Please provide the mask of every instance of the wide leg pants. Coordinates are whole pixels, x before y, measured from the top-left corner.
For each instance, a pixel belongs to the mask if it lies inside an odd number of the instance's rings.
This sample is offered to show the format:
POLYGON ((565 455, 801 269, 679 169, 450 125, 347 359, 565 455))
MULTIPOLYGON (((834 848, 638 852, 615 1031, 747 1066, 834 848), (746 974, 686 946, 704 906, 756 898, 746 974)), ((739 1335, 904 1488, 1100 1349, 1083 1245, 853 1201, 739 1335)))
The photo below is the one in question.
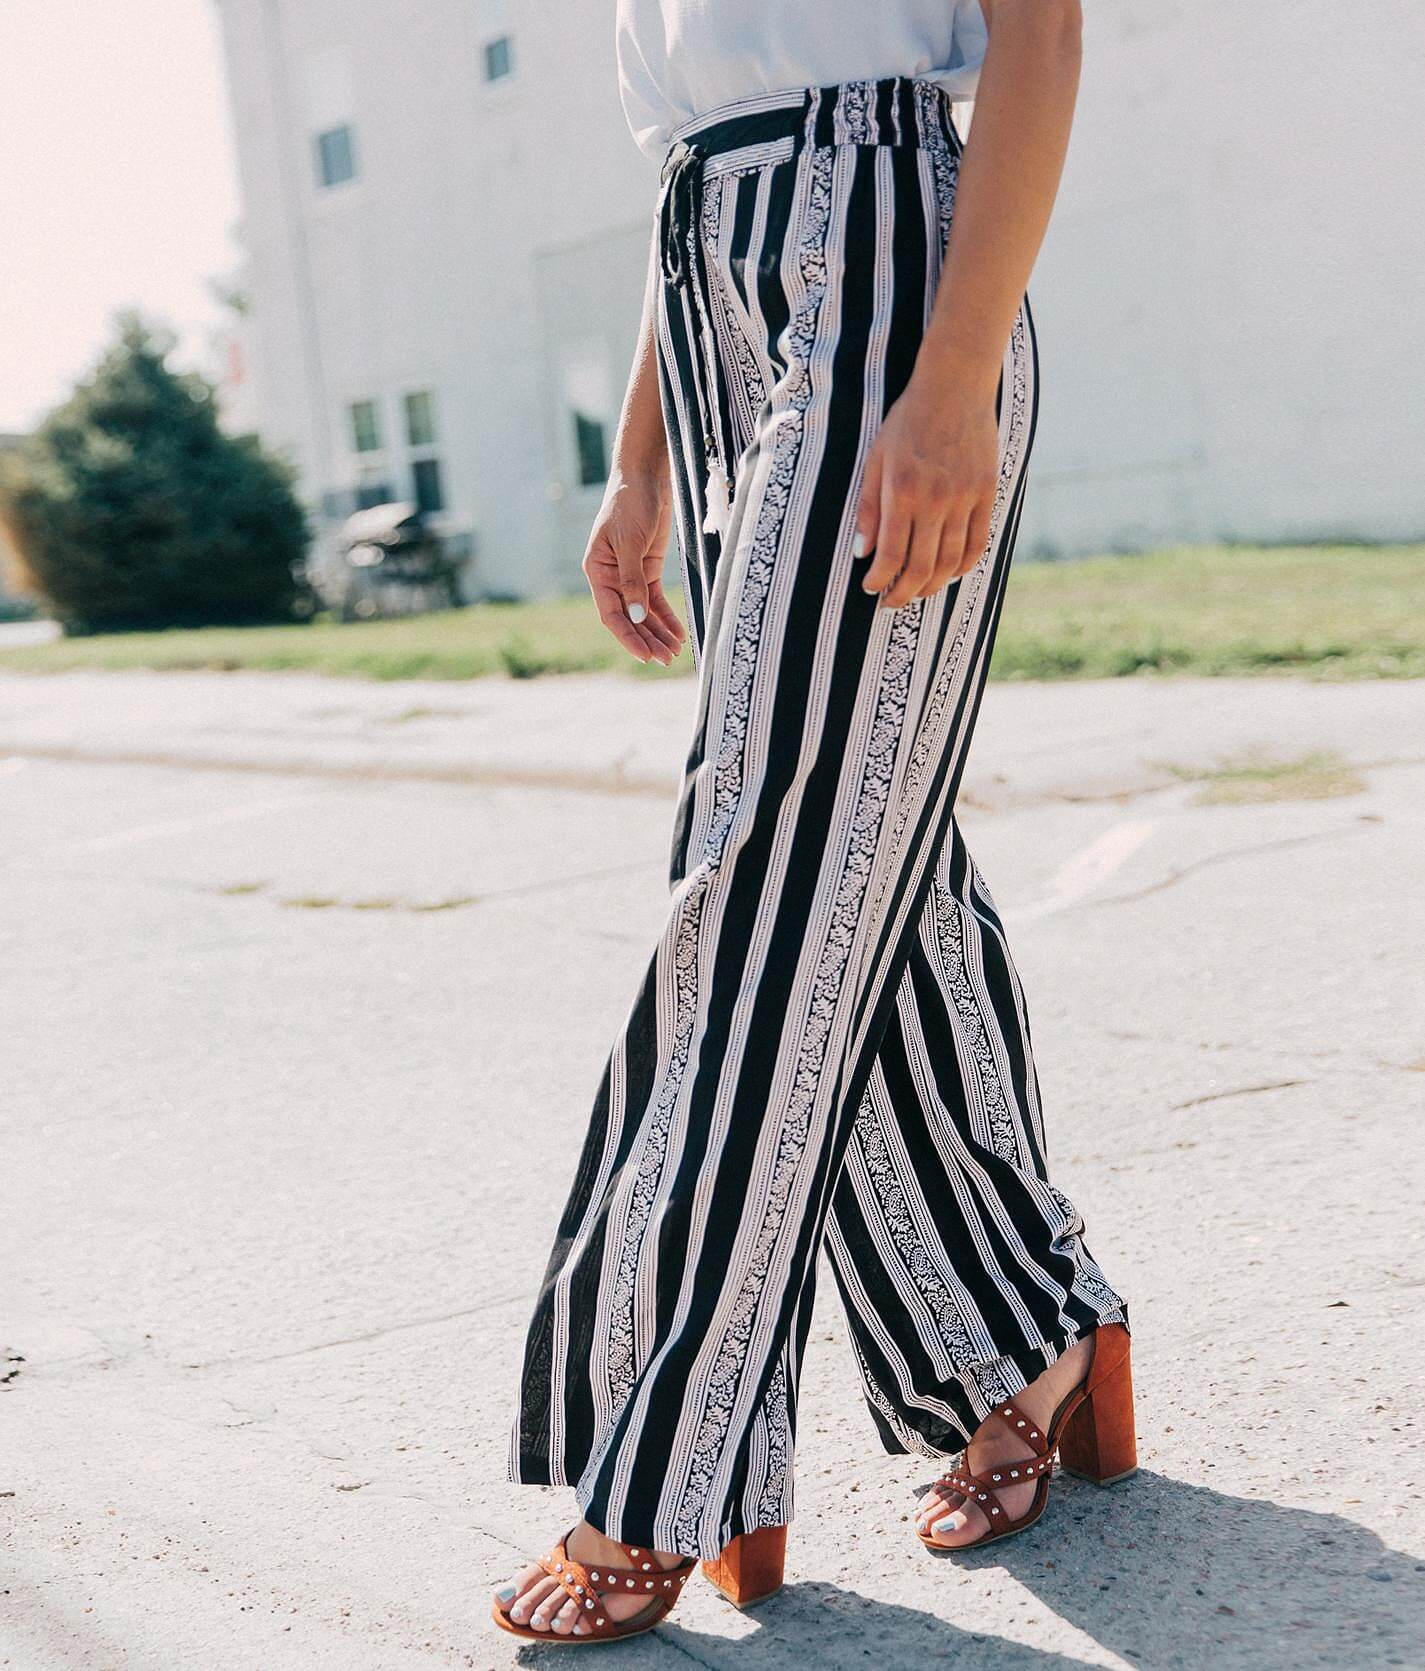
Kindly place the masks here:
POLYGON ((709 1558, 741 1531, 790 1520, 797 1388, 820 1250, 828 1253, 845 1306, 867 1401, 887 1449, 955 1453, 994 1403, 1016 1392, 1084 1333, 1126 1312, 1085 1247, 1078 1211, 1049 1181, 1025 1003, 998 914, 954 820, 954 802, 987 669, 1019 515, 1036 409, 1035 341, 1027 306, 1017 317, 1002 367, 999 487, 987 553, 958 584, 893 612, 862 591, 852 525, 868 446, 909 375, 933 300, 953 208, 959 145, 941 96, 928 84, 897 79, 750 100, 704 119, 669 160, 654 251, 659 353, 692 638, 699 665, 697 720, 676 817, 667 921, 606 1069, 528 1336, 511 1458, 513 1480, 575 1485, 583 1514, 615 1538, 709 1558))

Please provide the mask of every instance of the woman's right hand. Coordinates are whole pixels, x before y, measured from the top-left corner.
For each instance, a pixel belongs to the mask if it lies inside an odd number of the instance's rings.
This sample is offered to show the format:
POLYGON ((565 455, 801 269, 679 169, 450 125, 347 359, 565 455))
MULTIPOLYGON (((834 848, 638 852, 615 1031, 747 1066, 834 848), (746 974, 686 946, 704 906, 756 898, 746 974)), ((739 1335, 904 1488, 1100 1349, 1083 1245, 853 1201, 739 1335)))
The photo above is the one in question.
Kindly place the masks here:
POLYGON ((601 622, 627 651, 640 662, 657 661, 666 667, 678 655, 686 630, 663 591, 662 570, 671 527, 671 490, 665 453, 659 467, 633 471, 617 465, 611 473, 582 564, 601 622))

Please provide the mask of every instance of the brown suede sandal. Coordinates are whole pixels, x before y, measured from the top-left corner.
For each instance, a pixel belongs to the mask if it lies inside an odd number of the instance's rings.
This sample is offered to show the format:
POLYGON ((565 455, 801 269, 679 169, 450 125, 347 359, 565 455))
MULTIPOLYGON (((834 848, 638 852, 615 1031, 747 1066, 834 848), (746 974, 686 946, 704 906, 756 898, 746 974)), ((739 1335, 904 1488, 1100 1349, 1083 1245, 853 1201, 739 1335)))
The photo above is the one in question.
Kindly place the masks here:
POLYGON ((1105 1487, 1129 1476, 1137 1469, 1129 1336, 1123 1324, 1109 1324, 1094 1331, 1090 1367, 1084 1380, 1065 1397, 1044 1433, 1010 1400, 992 1410, 1035 1453, 1025 1460, 999 1464, 983 1474, 972 1474, 966 1465, 941 1478, 932 1489, 945 1488, 980 1508, 989 1523, 983 1535, 966 1544, 950 1546, 916 1532, 925 1547, 950 1553, 971 1550, 1026 1529, 1040 1518, 1046 1504, 1057 1449, 1062 1466, 1105 1487), (1034 1480, 1036 1490, 1027 1511, 1012 1519, 1004 1509, 998 1492, 1034 1480))
MULTIPOLYGON (((589 1633, 581 1635, 540 1630, 514 1622, 497 1602, 493 1605, 492 1618, 501 1629, 531 1641, 577 1644, 620 1639, 651 1630, 671 1611, 698 1562, 690 1556, 669 1569, 660 1569, 647 1550, 621 1543, 630 1567, 587 1566, 571 1557, 566 1546, 573 1529, 538 1565, 559 1584, 569 1598, 579 1603, 589 1633), (648 1605, 628 1618, 615 1620, 608 1617, 601 1599, 616 1593, 622 1595, 650 1594, 648 1605)), ((717 1561, 701 1562, 704 1573, 736 1606, 745 1607, 775 1592, 782 1582, 786 1527, 760 1529, 731 1541, 717 1561)))

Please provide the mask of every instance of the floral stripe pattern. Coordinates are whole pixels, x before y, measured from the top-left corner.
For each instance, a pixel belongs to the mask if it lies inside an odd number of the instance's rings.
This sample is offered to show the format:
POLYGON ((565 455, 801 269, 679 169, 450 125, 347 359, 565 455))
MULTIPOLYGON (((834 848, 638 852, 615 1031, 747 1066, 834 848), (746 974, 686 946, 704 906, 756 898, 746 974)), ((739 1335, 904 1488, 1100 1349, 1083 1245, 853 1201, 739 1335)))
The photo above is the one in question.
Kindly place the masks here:
POLYGON ((716 111, 681 135, 677 201, 698 204, 666 246, 656 334, 699 679, 695 738, 678 806, 668 917, 620 1040, 529 1331, 511 1454, 513 1480, 574 1484, 585 1517, 622 1542, 711 1559, 737 1534, 790 1517, 800 1344, 822 1245, 838 1269, 862 1384, 886 1444, 933 1457, 959 1450, 975 1418, 1121 1303, 1083 1249, 1076 1215, 1020 1151, 1029 1057, 1017 986, 989 976, 952 809, 1010 557, 1032 428, 1035 366, 1026 309, 1006 351, 999 477, 989 549, 959 587, 888 613, 860 589, 851 515, 892 362, 916 346, 889 337, 928 315, 951 218, 959 150, 943 96, 928 83, 896 81, 811 90, 716 111), (705 434, 740 445, 730 517, 705 520, 702 451, 705 434), (915 147, 919 167, 891 167, 883 147, 915 147), (940 1094, 958 1060, 967 1072, 961 1095, 940 1094))

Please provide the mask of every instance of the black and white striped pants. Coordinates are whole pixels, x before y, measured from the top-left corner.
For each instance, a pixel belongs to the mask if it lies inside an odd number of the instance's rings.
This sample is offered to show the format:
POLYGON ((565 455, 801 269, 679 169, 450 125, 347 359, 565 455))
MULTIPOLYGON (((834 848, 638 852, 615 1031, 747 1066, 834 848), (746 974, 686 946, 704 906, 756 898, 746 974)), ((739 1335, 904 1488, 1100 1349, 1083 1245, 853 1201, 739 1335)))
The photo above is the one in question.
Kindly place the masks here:
POLYGON ((940 93, 904 78, 753 99, 701 119, 669 156, 655 246, 659 354, 691 630, 700 673, 697 721, 676 818, 667 923, 608 1063, 528 1337, 510 1467, 515 1481, 574 1484, 585 1516, 617 1539, 711 1558, 737 1533, 790 1520, 797 1387, 820 1249, 838 1279, 870 1409, 888 1450, 955 1453, 993 1404, 1020 1389, 1083 1333, 1126 1314, 1084 1245, 1079 1213, 1048 1180, 1025 1003, 996 910, 952 812, 987 668, 1020 509, 1036 406, 1034 337, 1027 307, 1018 314, 1004 362, 1000 401, 1001 469, 988 552, 958 584, 895 611, 877 607, 850 552, 858 488, 876 428, 908 379, 934 296, 952 211, 960 147, 940 93))

